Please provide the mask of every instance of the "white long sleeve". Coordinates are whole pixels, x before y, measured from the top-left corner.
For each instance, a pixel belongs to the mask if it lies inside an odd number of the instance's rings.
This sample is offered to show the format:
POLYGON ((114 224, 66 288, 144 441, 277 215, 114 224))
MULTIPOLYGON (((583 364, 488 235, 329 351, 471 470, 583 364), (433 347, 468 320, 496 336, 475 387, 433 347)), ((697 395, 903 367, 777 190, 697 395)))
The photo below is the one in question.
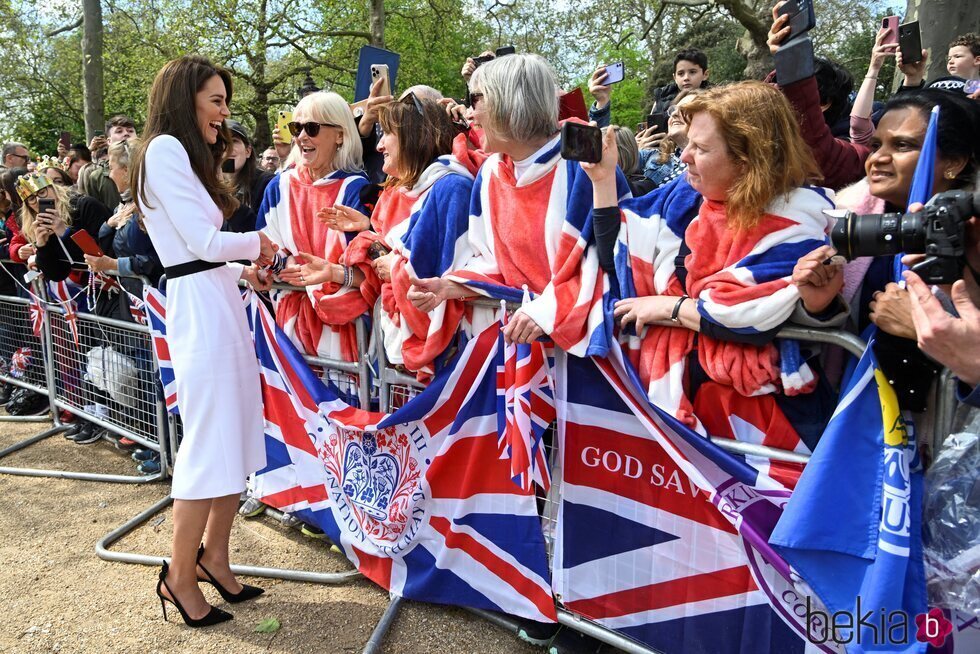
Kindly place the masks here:
POLYGON ((223 220, 222 214, 191 167, 187 152, 177 139, 169 135, 162 135, 153 139, 146 151, 145 164, 145 189, 148 206, 144 206, 145 225, 164 266, 169 267, 197 259, 212 262, 257 259, 260 251, 260 240, 257 232, 243 233, 221 232, 223 220))

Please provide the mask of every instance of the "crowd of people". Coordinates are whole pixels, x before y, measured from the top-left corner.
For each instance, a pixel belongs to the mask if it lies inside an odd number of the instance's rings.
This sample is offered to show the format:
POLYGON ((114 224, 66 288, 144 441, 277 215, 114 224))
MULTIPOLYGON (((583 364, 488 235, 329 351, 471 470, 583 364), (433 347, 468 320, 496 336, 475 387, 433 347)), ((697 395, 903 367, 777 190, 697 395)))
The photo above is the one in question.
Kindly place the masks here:
MULTIPOLYGON (((666 113, 666 125, 610 125, 612 109, 605 65, 591 75, 589 116, 562 115, 559 87, 549 63, 534 54, 513 54, 462 65, 469 92, 461 103, 424 84, 390 97, 377 82, 366 101, 353 106, 335 92, 315 91, 296 105, 287 133, 275 130, 271 147, 259 152, 247 129, 228 114, 232 83, 224 73, 201 77, 194 99, 201 144, 164 137, 180 131, 151 118, 141 139, 133 119, 117 115, 107 122, 104 135, 39 161, 19 142, 3 145, 0 204, 6 223, 0 258, 8 261, 0 292, 17 293, 13 279, 35 269, 49 282, 113 272, 142 276, 153 285, 207 269, 183 265, 239 260, 228 274, 269 295, 277 323, 302 353, 344 361, 360 360, 354 322, 368 318, 377 302, 386 360, 426 384, 450 359, 463 341, 494 319, 466 302, 494 285, 526 290, 531 298, 508 319, 504 338, 520 344, 546 338, 573 356, 604 355, 602 296, 615 295, 616 332, 652 401, 695 429, 715 433, 724 402, 753 402, 775 428, 814 449, 837 402, 846 356, 838 348, 792 347, 776 337, 787 324, 845 329, 860 335, 872 324, 878 328, 876 355, 905 408, 930 414, 929 389, 944 366, 957 376, 961 402, 980 408, 980 218, 965 221, 961 278, 950 286, 929 287, 914 271, 896 275, 894 256, 858 257, 844 263, 830 243, 836 208, 865 214, 921 212, 908 200, 933 110, 940 108, 931 191, 976 190, 980 151, 980 36, 957 35, 948 48, 948 77, 926 82, 923 61, 906 64, 881 31, 860 87, 838 63, 818 58, 813 75, 783 86, 773 74, 765 80, 711 85, 706 54, 689 48, 676 54, 672 82, 653 91, 651 114, 666 113), (604 129, 601 161, 585 164, 562 157, 560 123, 586 118, 604 129), (884 104, 873 101, 882 62, 893 55, 905 80, 884 104), (177 180, 191 169, 200 181, 199 197, 160 185, 161 174, 177 180), (87 231, 105 254, 85 254, 70 234, 87 231), (198 212, 210 197, 216 207, 199 220, 184 222, 176 207, 198 212), (160 244, 180 241, 169 253, 160 244)), ((91 312, 129 321, 131 295, 141 296, 139 280, 103 285, 91 312)), ((124 409, 88 382, 83 390, 90 413, 124 409)), ((83 445, 105 436, 103 429, 80 418, 67 438, 83 445)), ((769 45, 775 51, 787 35, 786 18, 774 10, 769 45)), ((179 498, 220 496, 182 480, 179 498)), ((160 469, 151 451, 134 452, 144 473, 160 469)), ((221 350, 241 336, 230 326, 212 346, 221 350)), ((205 619, 199 600, 184 620, 205 619)), ((148 375, 148 354, 129 351, 148 375)), ((161 599, 177 599, 161 575, 161 599)), ((252 403, 254 387, 230 396, 252 403)), ((104 335, 87 333, 89 348, 106 340, 104 335)), ((242 512, 254 515, 262 506, 252 501, 242 512)), ((173 585, 188 603, 190 587, 173 585)), ((244 416, 237 432, 254 428, 244 416)), ((227 571, 224 585, 237 587, 227 571)))

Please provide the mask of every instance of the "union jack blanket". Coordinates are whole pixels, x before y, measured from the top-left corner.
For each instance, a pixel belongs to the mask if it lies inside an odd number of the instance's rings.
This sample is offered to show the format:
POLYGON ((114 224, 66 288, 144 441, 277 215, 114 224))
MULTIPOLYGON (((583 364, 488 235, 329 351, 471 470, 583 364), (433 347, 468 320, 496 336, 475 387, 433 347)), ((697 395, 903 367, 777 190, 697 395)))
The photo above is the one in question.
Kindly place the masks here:
MULTIPOLYGON (((330 229, 314 217, 317 211, 325 207, 342 204, 363 212, 359 191, 369 183, 364 174, 337 171, 320 180, 313 180, 307 168, 302 166, 279 173, 268 185, 257 219, 257 227, 266 233, 270 239, 291 254, 303 252, 323 258, 332 263, 339 263, 352 236, 330 229)), ((354 320, 370 310, 356 288, 343 288, 335 283, 329 282, 319 286, 308 286, 305 291, 277 291, 272 294, 278 323, 295 344, 308 354, 354 362, 358 357, 354 320)))
POLYGON ((454 339, 464 311, 464 303, 457 301, 445 302, 429 313, 420 312, 406 297, 412 277, 420 278, 440 276, 457 260, 463 257, 468 246, 466 234, 473 177, 453 156, 441 156, 424 171, 418 182, 410 189, 395 186, 382 192, 372 216, 373 231, 361 232, 348 246, 344 259, 346 265, 356 266, 366 275, 360 291, 369 306, 373 306, 380 295, 383 310, 381 321, 387 360, 394 364, 403 364, 423 381, 430 380, 438 365, 437 361, 454 339), (371 266, 367 249, 376 241, 382 241, 397 257, 391 268, 391 281, 382 283, 371 266))

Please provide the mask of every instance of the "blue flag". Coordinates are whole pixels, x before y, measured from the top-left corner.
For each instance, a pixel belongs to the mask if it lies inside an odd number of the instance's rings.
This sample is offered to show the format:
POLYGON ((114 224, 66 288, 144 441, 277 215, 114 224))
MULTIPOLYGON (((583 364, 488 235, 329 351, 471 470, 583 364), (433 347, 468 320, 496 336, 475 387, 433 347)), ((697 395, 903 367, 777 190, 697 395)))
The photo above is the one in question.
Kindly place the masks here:
POLYGON ((895 393, 877 366, 870 344, 844 386, 839 405, 769 541, 826 605, 827 614, 807 616, 815 635, 842 643, 850 654, 869 652, 924 653, 926 642, 919 642, 919 625, 927 609, 921 538, 922 471, 913 437, 898 407, 895 393), (834 627, 819 632, 819 625, 834 627))
MULTIPOLYGON (((933 182, 937 151, 937 138, 940 107, 937 105, 932 109, 925 137, 920 152, 909 193, 908 204, 919 203, 925 204, 933 196, 933 182)), ((901 262, 902 253, 895 256, 894 265, 894 271, 895 281, 901 281, 903 271, 908 269, 901 262)))

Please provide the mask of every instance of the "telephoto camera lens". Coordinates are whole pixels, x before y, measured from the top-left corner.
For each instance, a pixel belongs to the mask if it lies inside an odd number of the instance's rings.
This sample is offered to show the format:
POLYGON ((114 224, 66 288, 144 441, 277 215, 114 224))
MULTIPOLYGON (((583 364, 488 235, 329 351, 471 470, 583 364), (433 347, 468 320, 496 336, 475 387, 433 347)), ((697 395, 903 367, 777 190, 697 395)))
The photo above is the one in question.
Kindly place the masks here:
POLYGON ((848 260, 863 256, 894 255, 900 253, 923 253, 925 249, 926 231, 920 214, 907 214, 893 213, 866 215, 859 215, 849 212, 842 218, 838 219, 832 231, 831 237, 834 248, 848 260))

